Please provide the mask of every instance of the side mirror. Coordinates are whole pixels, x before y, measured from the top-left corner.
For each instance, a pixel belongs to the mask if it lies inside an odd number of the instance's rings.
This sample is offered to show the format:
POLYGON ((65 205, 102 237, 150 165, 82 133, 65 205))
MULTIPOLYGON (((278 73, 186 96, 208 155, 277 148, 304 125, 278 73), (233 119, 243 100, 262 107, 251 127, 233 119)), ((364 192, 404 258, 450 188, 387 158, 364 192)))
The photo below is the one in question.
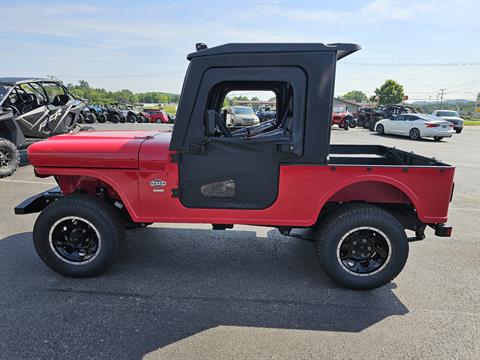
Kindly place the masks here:
POLYGON ((216 118, 217 114, 215 110, 207 110, 206 115, 205 123, 206 135, 209 136, 214 136, 216 133, 216 118))

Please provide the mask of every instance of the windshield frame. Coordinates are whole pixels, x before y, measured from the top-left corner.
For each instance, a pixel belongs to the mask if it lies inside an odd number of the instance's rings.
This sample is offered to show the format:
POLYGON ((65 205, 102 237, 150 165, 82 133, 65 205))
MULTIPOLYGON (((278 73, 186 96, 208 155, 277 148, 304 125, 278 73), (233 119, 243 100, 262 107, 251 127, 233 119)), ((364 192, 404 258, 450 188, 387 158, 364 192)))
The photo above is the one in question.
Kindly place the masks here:
POLYGON ((2 98, 0 98, 0 107, 2 106, 4 102, 9 96, 15 87, 14 85, 0 85, 1 86, 8 89, 5 94, 4 94, 2 98))

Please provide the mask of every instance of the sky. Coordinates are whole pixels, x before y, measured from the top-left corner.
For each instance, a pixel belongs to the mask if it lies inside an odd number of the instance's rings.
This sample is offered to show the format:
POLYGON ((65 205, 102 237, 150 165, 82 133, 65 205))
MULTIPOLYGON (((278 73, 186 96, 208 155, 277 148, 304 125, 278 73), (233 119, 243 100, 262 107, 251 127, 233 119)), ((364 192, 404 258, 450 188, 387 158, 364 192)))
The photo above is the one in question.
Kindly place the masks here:
POLYGON ((405 0, 335 1, 144 1, 28 1, 0 0, 0 76, 56 76, 68 84, 86 80, 93 86, 113 90, 128 88, 135 92, 154 91, 180 93, 187 64, 186 54, 194 51, 196 42, 206 43, 209 47, 231 42, 282 42, 355 43, 362 46, 362 50, 340 61, 337 67, 335 94, 340 96, 351 90, 361 90, 369 95, 388 78, 401 82, 409 99, 436 99, 439 89, 445 89, 445 99, 473 99, 480 90, 480 1, 405 0))

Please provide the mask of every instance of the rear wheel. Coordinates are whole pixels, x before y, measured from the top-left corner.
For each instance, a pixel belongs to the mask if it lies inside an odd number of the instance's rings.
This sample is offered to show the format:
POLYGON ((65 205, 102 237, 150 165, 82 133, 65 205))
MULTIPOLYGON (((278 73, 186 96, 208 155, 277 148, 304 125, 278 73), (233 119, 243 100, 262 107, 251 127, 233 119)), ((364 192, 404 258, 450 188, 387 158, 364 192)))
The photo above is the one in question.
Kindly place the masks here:
POLYGON ((13 174, 18 167, 20 162, 20 156, 17 148, 10 140, 0 138, 0 178, 9 176, 13 174))
POLYGON ((374 206, 357 204, 348 206, 333 213, 325 220, 317 235, 316 244, 318 258, 327 275, 334 281, 344 287, 359 290, 373 289, 385 285, 396 277, 402 270, 407 260, 409 247, 407 238, 404 229, 397 219, 385 210, 374 206))
POLYGON ((113 123, 118 123, 120 121, 120 117, 116 114, 115 114, 110 117, 110 121, 113 123))
POLYGON ((89 124, 92 124, 96 122, 96 118, 95 114, 92 113, 88 114, 85 118, 85 122, 89 124))
POLYGON ((413 140, 417 140, 421 138, 419 129, 415 128, 412 128, 409 133, 409 137, 413 140))
POLYGON ((105 123, 107 120, 107 118, 105 114, 99 114, 97 117, 97 121, 100 123, 105 123))
POLYGON ((435 135, 434 140, 438 142, 442 140, 444 138, 440 136, 436 136, 435 135))
POLYGON ((128 119, 127 119, 129 123, 135 123, 137 119, 138 118, 134 115, 132 114, 128 116, 128 119))
POLYGON ((356 119, 351 119, 349 122, 349 127, 352 128, 356 128, 357 124, 355 120, 356 119))
POLYGON ((86 277, 99 275, 112 265, 117 256, 119 247, 124 238, 124 229, 120 217, 108 203, 87 195, 69 195, 54 202, 47 206, 38 217, 34 226, 33 239, 36 251, 42 260, 51 268, 57 272, 67 276, 76 277, 86 277))
POLYGON ((456 133, 459 134, 462 132, 462 129, 455 129, 456 133))
POLYGON ((384 133, 384 126, 381 124, 379 124, 378 126, 377 124, 376 131, 379 135, 383 135, 384 133))
POLYGON ((126 123, 127 119, 124 115, 120 115, 119 118, 120 123, 126 123))

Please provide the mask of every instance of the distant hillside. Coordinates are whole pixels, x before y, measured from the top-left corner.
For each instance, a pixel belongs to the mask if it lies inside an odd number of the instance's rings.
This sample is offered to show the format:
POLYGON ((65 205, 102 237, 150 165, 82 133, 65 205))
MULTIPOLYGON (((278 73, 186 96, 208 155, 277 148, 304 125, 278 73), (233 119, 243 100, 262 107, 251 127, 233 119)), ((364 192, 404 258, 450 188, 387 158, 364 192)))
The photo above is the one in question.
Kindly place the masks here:
POLYGON ((469 114, 473 112, 475 107, 475 101, 468 100, 464 99, 450 99, 448 100, 444 100, 441 106, 439 101, 430 101, 432 102, 424 101, 414 101, 408 104, 424 113, 430 113, 434 110, 443 109, 450 110, 454 110, 459 112, 463 114, 469 114))
MULTIPOLYGON (((464 99, 449 99, 443 101, 443 104, 454 104, 452 105, 459 104, 465 104, 474 103, 473 101, 464 99)), ((428 104, 430 102, 429 101, 425 100, 421 101, 414 101, 410 103, 412 106, 419 105, 428 104)), ((431 104, 437 103, 437 101, 430 101, 431 104)), ((439 100, 438 103, 440 103, 439 100)))

